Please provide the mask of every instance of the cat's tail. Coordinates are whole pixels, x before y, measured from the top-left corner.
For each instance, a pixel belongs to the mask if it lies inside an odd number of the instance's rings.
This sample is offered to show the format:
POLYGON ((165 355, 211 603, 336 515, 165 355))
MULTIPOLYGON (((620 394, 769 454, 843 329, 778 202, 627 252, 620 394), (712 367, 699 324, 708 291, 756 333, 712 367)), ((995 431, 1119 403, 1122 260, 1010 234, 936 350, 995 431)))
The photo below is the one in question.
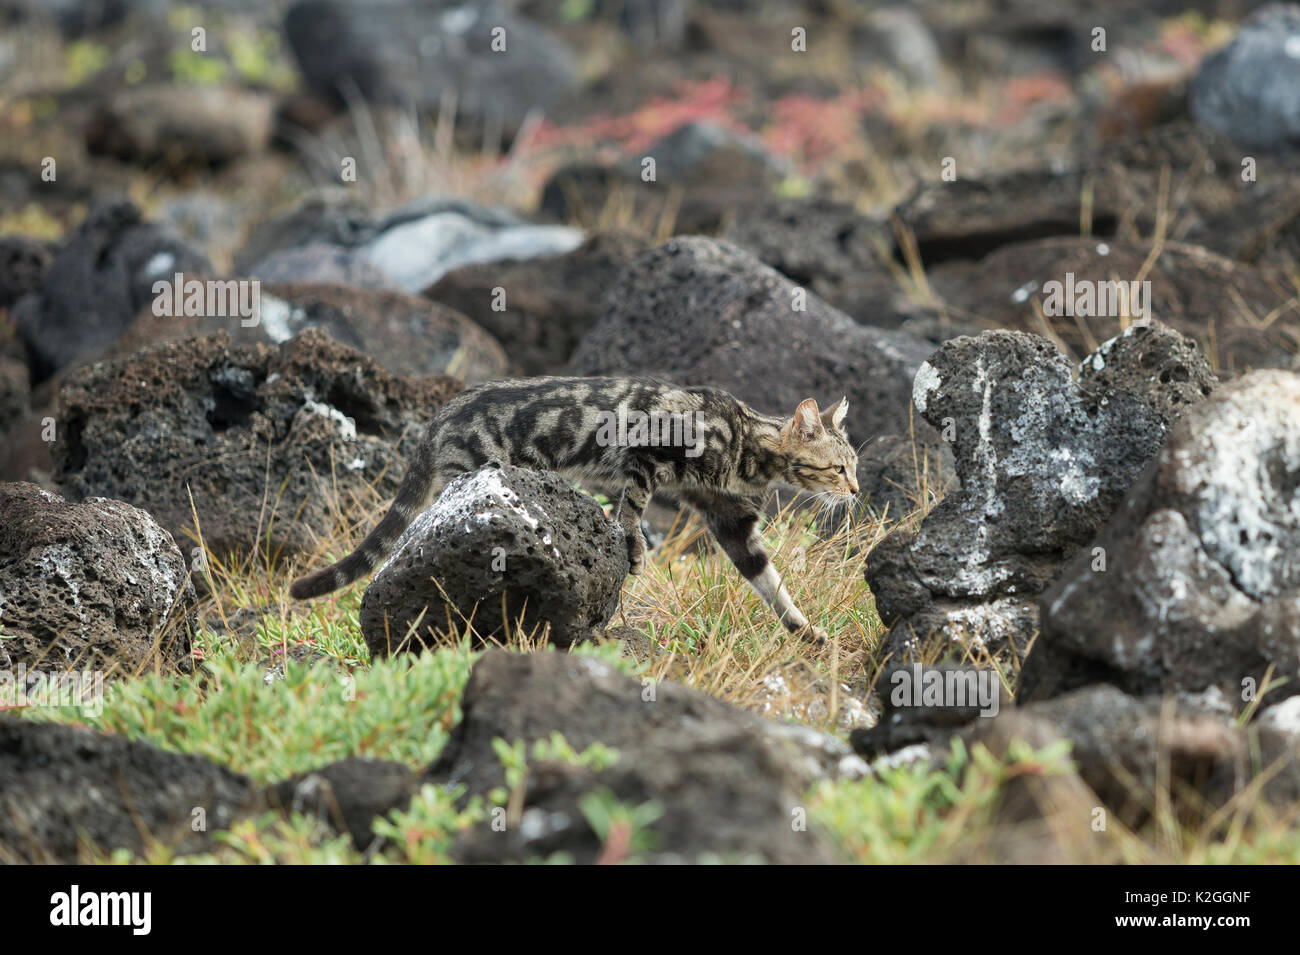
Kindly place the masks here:
POLYGON ((314 598, 338 589, 371 572, 383 562, 392 551, 401 535, 427 504, 436 474, 432 441, 422 441, 390 508, 380 522, 354 551, 333 565, 294 581, 289 591, 292 598, 299 600, 314 598))

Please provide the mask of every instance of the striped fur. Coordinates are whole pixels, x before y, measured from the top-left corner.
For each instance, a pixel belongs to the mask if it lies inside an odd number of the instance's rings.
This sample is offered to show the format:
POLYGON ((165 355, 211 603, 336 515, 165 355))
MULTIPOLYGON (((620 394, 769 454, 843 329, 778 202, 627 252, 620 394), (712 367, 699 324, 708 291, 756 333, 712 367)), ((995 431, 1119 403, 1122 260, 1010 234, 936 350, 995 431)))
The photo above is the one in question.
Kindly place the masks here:
POLYGON ((553 472, 622 492, 616 516, 626 530, 633 574, 642 572, 646 547, 640 528, 641 513, 656 490, 670 490, 702 514, 724 551, 791 631, 823 636, 791 602, 758 538, 760 506, 767 489, 776 482, 842 499, 857 493, 855 453, 841 429, 848 404, 843 399, 821 414, 812 398, 802 402, 790 419, 762 415, 722 390, 704 387, 681 387, 645 378, 538 378, 493 381, 467 390, 445 404, 424 435, 389 511, 355 551, 334 565, 293 582, 290 592, 296 600, 316 597, 346 585, 373 571, 392 551, 403 531, 452 478, 494 462, 553 472), (659 423, 659 430, 635 431, 637 419, 659 423))

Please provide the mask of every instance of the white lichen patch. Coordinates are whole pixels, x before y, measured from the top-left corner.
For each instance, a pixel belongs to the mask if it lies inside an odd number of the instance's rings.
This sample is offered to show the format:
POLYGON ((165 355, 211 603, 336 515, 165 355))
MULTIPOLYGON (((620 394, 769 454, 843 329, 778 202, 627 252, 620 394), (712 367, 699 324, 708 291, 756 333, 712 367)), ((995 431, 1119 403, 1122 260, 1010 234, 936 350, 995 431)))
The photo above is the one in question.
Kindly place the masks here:
MULTIPOLYGON (((508 513, 518 518, 534 530, 551 523, 550 518, 540 506, 533 502, 526 502, 504 482, 502 470, 490 467, 460 477, 449 483, 437 500, 429 507, 417 515, 398 540, 390 560, 411 550, 414 559, 423 557, 422 543, 441 533, 458 529, 468 534, 478 527, 502 520, 508 513)), ((554 556, 558 558, 562 556, 557 548, 551 545, 554 556)), ((544 534, 545 544, 550 545, 549 535, 544 534)))
POLYGON ((1082 459, 1071 454, 1069 448, 1054 448, 1049 456, 1057 467, 1060 476, 1058 486, 1061 497, 1067 502, 1074 505, 1082 505, 1098 496, 1101 484, 1100 477, 1084 467, 1086 456, 1082 459))
POLYGON ((991 601, 946 611, 953 640, 957 643, 973 649, 985 649, 989 643, 1010 642, 1013 636, 1026 629, 1032 629, 1037 623, 1033 604, 1012 596, 1003 596, 991 601), (1024 620, 1029 622, 1027 627, 1023 625, 1024 620))
POLYGON ((929 394, 939 389, 942 384, 939 374, 929 362, 923 362, 916 373, 914 380, 912 397, 913 403, 919 413, 924 414, 927 407, 929 394))
POLYGON ((273 342, 277 344, 283 343, 293 336, 295 325, 301 323, 305 317, 305 312, 300 308, 296 308, 286 301, 263 293, 260 297, 258 315, 263 333, 273 342))
POLYGON ((303 405, 305 410, 336 422, 339 428, 340 437, 345 441, 354 441, 357 436, 354 420, 346 416, 339 410, 331 406, 309 399, 303 405))
POLYGON ((929 744, 922 743, 905 747, 875 760, 869 765, 873 774, 929 762, 934 758, 929 744))
POLYGON ((1010 297, 1012 304, 1021 304, 1028 300, 1030 296, 1040 288, 1039 283, 1035 280, 1031 280, 1015 290, 1010 297))
POLYGON ((1257 726, 1282 732, 1300 738, 1300 696, 1293 696, 1283 701, 1266 708, 1260 714, 1256 721, 1257 726))

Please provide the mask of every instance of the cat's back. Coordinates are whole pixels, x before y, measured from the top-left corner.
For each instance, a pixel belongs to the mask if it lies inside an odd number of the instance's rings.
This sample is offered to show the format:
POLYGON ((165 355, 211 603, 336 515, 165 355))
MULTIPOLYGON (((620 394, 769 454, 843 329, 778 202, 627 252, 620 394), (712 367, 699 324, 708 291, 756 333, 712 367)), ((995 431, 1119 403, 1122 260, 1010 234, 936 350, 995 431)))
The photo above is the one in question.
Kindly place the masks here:
POLYGON ((465 417, 514 415, 529 409, 534 412, 565 408, 592 412, 617 411, 620 406, 643 412, 699 410, 739 405, 735 398, 716 388, 682 386, 651 376, 608 377, 579 377, 544 376, 540 377, 501 379, 479 384, 463 392, 444 405, 441 416, 443 421, 465 417))

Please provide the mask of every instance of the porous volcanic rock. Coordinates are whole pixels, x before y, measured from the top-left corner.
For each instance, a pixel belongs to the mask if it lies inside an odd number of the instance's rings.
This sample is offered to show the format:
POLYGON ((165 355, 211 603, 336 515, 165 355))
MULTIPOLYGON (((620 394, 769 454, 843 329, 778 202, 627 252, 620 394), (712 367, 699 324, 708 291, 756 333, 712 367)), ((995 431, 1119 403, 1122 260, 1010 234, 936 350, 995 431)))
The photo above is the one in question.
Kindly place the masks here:
POLYGON ((0 715, 0 861, 72 864, 87 861, 82 852, 89 847, 103 853, 119 847, 142 853, 147 839, 180 852, 200 851, 211 846, 209 834, 227 828, 238 816, 257 806, 257 788, 246 778, 203 757, 162 751, 148 744, 86 729, 0 715), (202 828, 194 827, 201 814, 202 828))
POLYGON ((152 664, 155 655, 174 665, 187 659, 194 616, 195 593, 185 560, 172 537, 147 512, 117 500, 93 499, 71 504, 28 482, 0 484, 0 633, 0 669, 11 672, 17 664, 54 671, 70 669, 133 673, 152 664))
POLYGON ((454 310, 418 297, 390 290, 358 289, 341 284, 304 283, 284 285, 264 283, 259 286, 256 309, 251 308, 252 298, 244 295, 251 317, 231 316, 222 299, 214 298, 215 311, 194 315, 156 315, 146 308, 113 346, 111 354, 125 355, 161 341, 226 332, 236 346, 248 343, 281 344, 308 328, 322 328, 333 338, 376 359, 390 373, 402 375, 450 375, 470 384, 504 376, 507 369, 506 354, 490 334, 454 310))
POLYGON ((858 441, 883 433, 907 434, 912 377, 932 347, 903 333, 860 325, 795 284, 732 243, 699 237, 673 239, 633 260, 611 292, 602 320, 588 332, 569 365, 572 374, 656 374, 683 384, 707 384, 722 388, 764 412, 789 415, 804 398, 813 397, 825 405, 847 395, 850 409, 845 429, 858 441))
MULTIPOLYGON (((1047 340, 1023 333, 999 331, 947 341, 922 367, 915 378, 914 403, 918 412, 951 442, 961 489, 949 495, 913 530, 903 526, 887 537, 868 554, 865 572, 882 619, 892 627, 886 644, 902 658, 911 658, 930 634, 941 634, 950 643, 978 642, 997 647, 1010 640, 1022 651, 1037 627, 1036 597, 1056 575, 1063 564, 1101 528, 1164 439, 1166 428, 1156 408, 1171 408, 1170 389, 1181 395, 1184 382, 1164 382, 1141 366, 1141 349, 1110 347, 1112 380, 1146 387, 1141 391, 1088 389, 1072 380, 1068 360, 1047 340), (1122 362, 1137 359, 1138 369, 1122 372, 1122 362)), ((1202 359, 1187 375, 1200 381, 1209 372, 1202 359)))
POLYGON ((1218 388, 1212 397, 1186 413, 1174 427, 1163 449, 1101 534, 1067 566, 1041 599, 1041 633, 1022 669, 1019 696, 1027 700, 1049 698, 1084 684, 1106 682, 1136 694, 1216 689, 1237 709, 1262 692, 1265 669, 1274 666, 1273 680, 1286 679, 1269 698, 1294 695, 1300 672, 1300 475, 1300 374, 1266 369, 1218 388))
POLYGON ((562 647, 590 638, 612 617, 629 566, 623 529, 606 517, 598 503, 552 472, 535 472, 511 466, 489 466, 451 481, 432 506, 417 516, 399 540, 388 562, 376 572, 361 601, 361 631, 375 657, 403 647, 420 649, 428 631, 463 630, 468 619, 482 639, 503 639, 519 630, 528 635, 548 623, 552 642, 562 647), (410 627, 416 627, 411 644, 404 639, 410 627))
POLYGON ((73 235, 61 246, 45 273, 39 290, 23 296, 13 307, 14 322, 30 353, 36 377, 45 378, 83 354, 92 353, 111 344, 131 322, 139 310, 154 299, 153 284, 159 280, 172 280, 176 272, 203 277, 213 271, 205 256, 166 229, 144 221, 140 209, 127 199, 106 199, 96 203, 73 235))
POLYGON ((309 328, 278 346, 232 345, 225 333, 164 344, 75 371, 65 382, 58 397, 55 480, 71 500, 104 495, 146 507, 188 552, 192 545, 196 510, 205 543, 217 554, 266 549, 282 557, 298 553, 334 531, 337 512, 394 492, 404 470, 404 459, 442 402, 462 389, 460 383, 447 377, 407 378, 388 374, 378 363, 317 329, 309 328))
POLYGON ((647 826, 655 840, 649 861, 694 861, 702 856, 780 862, 827 862, 830 854, 813 833, 791 825, 809 782, 862 764, 837 740, 803 727, 787 726, 746 713, 710 696, 671 682, 648 683, 625 675, 602 661, 554 652, 520 655, 492 649, 475 664, 461 704, 464 716, 426 777, 442 785, 465 785, 469 794, 486 794, 506 781, 492 740, 523 741, 528 749, 558 732, 579 754, 597 742, 617 751, 618 760, 609 768, 576 767, 557 760, 530 763, 520 819, 502 834, 485 825, 467 831, 453 851, 463 862, 521 860, 564 851, 580 862, 616 859, 619 847, 604 847, 581 810, 581 798, 603 788, 627 806, 658 802, 662 814, 647 826))
POLYGON ((451 271, 423 293, 426 297, 461 312, 503 344, 513 366, 523 375, 560 374, 588 330, 600 319, 606 295, 631 258, 647 249, 647 241, 629 232, 596 233, 580 247, 563 255, 468 266, 451 271))

